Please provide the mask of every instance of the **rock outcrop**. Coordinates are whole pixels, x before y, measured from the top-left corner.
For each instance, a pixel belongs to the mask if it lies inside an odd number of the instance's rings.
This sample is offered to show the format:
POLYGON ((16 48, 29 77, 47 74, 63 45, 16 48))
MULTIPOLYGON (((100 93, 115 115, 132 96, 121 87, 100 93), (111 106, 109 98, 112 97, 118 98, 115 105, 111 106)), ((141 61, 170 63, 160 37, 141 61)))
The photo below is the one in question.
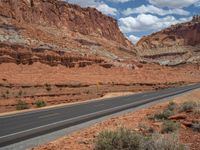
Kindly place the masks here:
POLYGON ((180 24, 174 25, 169 28, 163 30, 159 32, 153 34, 149 36, 142 38, 137 44, 137 46, 148 49, 149 48, 157 48, 170 47, 175 45, 178 46, 194 46, 200 43, 200 21, 191 21, 191 22, 180 24))
POLYGON ((19 45, 14 45, 4 44, 0 43, 0 64, 3 63, 12 63, 19 64, 30 65, 36 62, 38 62, 52 66, 56 66, 61 65, 65 66, 69 68, 76 67, 84 67, 92 65, 99 65, 105 68, 110 68, 114 65, 108 63, 104 60, 94 56, 92 57, 84 57, 80 55, 76 55, 70 54, 60 51, 53 51, 46 49, 36 49, 23 46, 19 45))
POLYGON ((0 3, 0 14, 5 17, 12 18, 19 22, 26 24, 32 24, 45 26, 54 26, 60 28, 66 29, 71 31, 80 33, 84 35, 90 35, 98 37, 103 37, 109 40, 112 40, 120 43, 125 46, 128 46, 130 43, 123 35, 119 29, 118 25, 116 20, 111 17, 103 15, 102 13, 98 11, 94 8, 81 8, 80 6, 76 5, 69 4, 63 1, 59 0, 3 0, 0 3))
POLYGON ((175 25, 156 33, 153 33, 152 35, 144 37, 136 44, 138 53, 142 57, 144 61, 156 62, 165 65, 176 65, 182 63, 199 63, 200 61, 200 18, 199 16, 195 16, 192 21, 175 25))
MULTIPOLYGON (((139 61, 147 63, 158 63, 162 65, 176 65, 188 63, 200 63, 200 16, 194 16, 191 22, 174 25, 164 30, 143 38, 137 43, 136 47, 129 42, 120 31, 116 20, 103 14, 94 8, 82 8, 77 5, 69 4, 62 0, 0 0, 0 7, 0 61, 2 63, 6 62, 25 63, 29 63, 37 61, 51 65, 64 63, 60 60, 62 55, 69 56, 64 58, 65 60, 68 58, 79 59, 75 62, 80 62, 79 66, 86 66, 92 63, 87 59, 102 60, 104 63, 100 65, 108 68, 114 64, 118 66, 125 66, 129 65, 129 62, 133 62, 129 68, 133 68, 134 64, 139 61), (52 63, 46 57, 46 55, 50 55, 54 58, 52 63), (18 50, 23 46, 23 52, 16 50, 18 46, 18 50), (19 60, 25 57, 25 60, 19 60), (37 56, 39 52, 41 56, 37 56)), ((73 64, 64 65, 69 66, 78 66, 73 64)))
POLYGON ((103 62, 102 66, 109 67, 113 65, 107 62, 110 62, 125 58, 134 58, 136 55, 132 49, 133 45, 127 40, 119 29, 117 21, 111 17, 105 15, 93 8, 82 8, 77 5, 69 4, 63 1, 59 0, 0 0, 0 63, 15 62, 15 63, 30 64, 37 61, 47 64, 52 65, 64 64, 66 66, 77 66, 76 64, 79 63, 78 66, 85 66, 95 63, 103 62), (46 57, 51 57, 52 60, 46 57), (124 52, 120 49, 126 50, 124 52))

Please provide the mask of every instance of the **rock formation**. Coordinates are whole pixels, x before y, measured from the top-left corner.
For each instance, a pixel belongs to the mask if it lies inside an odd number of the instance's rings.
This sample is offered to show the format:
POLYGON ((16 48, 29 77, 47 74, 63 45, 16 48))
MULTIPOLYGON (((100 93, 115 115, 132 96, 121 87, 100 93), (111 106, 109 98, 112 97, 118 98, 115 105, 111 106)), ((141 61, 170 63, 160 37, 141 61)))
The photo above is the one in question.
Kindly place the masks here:
POLYGON ((116 20, 108 16, 103 15, 102 13, 98 11, 94 8, 82 8, 79 6, 66 3, 64 1, 54 0, 2 0, 0 3, 0 14, 6 17, 13 18, 19 22, 27 24, 32 24, 46 26, 54 26, 59 28, 63 28, 71 31, 80 33, 84 35, 90 35, 99 37, 103 37, 109 40, 117 41, 118 42, 125 46, 130 44, 120 31, 116 20))
MULTIPOLYGON (((124 36, 121 31, 120 31, 116 20, 111 17, 105 15, 93 8, 82 8, 77 5, 69 4, 63 1, 59 0, 0 0, 0 7, 0 62, 11 62, 27 64, 37 61, 52 65, 64 63, 60 59, 67 61, 66 66, 76 66, 75 64, 79 61, 79 66, 84 66, 90 64, 96 63, 96 60, 102 60, 99 62, 106 62, 105 60, 112 61, 125 58, 131 58, 136 55, 132 50, 133 46, 124 36), (53 60, 52 62, 46 57, 51 56, 53 60), (88 59, 92 60, 92 62, 88 62, 88 59)), ((100 65, 108 67, 113 65, 108 63, 100 65)))
POLYGON ((60 64, 67 66, 86 66, 97 62, 95 61, 100 59, 103 64, 99 65, 108 68, 114 64, 118 66, 124 66, 124 64, 119 64, 122 62, 129 67, 131 61, 131 67, 139 60, 146 63, 158 63, 162 65, 176 65, 186 63, 200 63, 200 16, 194 16, 191 22, 174 25, 166 29, 143 38, 137 43, 136 47, 127 40, 120 31, 116 20, 111 17, 105 15, 93 8, 81 8, 80 6, 66 3, 65 1, 57 0, 0 0, 0 63, 9 62, 28 64, 38 61, 52 66, 60 64), (80 65, 76 65, 78 61, 80 65), (63 58, 66 63, 63 63, 63 58))
POLYGON ((196 45, 200 43, 200 20, 199 22, 200 17, 196 16, 198 17, 194 17, 192 21, 190 22, 174 25, 173 25, 170 27, 159 32, 153 34, 149 36, 142 38, 136 45, 144 48, 160 48, 174 46, 174 45, 181 46, 188 45, 192 46, 196 45))
POLYGON ((153 33, 152 35, 144 37, 136 44, 138 53, 142 57, 144 61, 152 62, 156 62, 165 65, 175 65, 183 63, 199 63, 200 61, 200 17, 198 16, 194 16, 196 17, 193 17, 192 21, 175 25, 156 33, 153 33))

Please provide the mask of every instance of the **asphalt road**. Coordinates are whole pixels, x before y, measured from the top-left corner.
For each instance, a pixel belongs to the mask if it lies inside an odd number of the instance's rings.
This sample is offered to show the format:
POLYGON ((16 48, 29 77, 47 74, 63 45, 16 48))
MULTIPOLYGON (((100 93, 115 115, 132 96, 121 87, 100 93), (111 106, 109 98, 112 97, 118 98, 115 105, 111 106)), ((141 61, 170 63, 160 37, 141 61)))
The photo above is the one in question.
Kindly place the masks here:
POLYGON ((144 93, 127 96, 106 99, 82 103, 83 104, 77 104, 60 107, 34 111, 25 113, 21 113, 14 115, 0 117, 0 147, 2 147, 28 139, 58 130, 85 122, 94 119, 121 111, 139 106, 168 97, 173 96, 195 89, 200 88, 200 84, 195 84, 187 86, 175 88, 171 88, 158 91, 144 93))

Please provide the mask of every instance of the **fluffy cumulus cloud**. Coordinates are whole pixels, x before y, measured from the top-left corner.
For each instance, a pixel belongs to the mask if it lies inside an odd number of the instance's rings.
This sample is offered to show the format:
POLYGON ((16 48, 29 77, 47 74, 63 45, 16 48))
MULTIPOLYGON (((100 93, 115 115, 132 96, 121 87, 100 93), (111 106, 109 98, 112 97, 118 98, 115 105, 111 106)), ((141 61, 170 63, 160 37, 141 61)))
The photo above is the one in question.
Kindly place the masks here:
POLYGON ((105 14, 107 15, 111 15, 113 16, 117 15, 117 9, 115 8, 113 8, 109 6, 104 2, 99 0, 66 0, 70 3, 77 4, 83 7, 93 7, 105 14))
POLYGON ((170 26, 171 25, 176 24, 182 22, 184 22, 192 18, 186 18, 176 19, 176 18, 172 16, 168 16, 161 18, 159 18, 156 16, 148 14, 141 14, 136 17, 128 16, 130 17, 120 18, 119 20, 120 30, 121 28, 122 32, 127 33, 138 32, 153 31, 151 32, 157 31, 170 26))
POLYGON ((140 38, 134 35, 130 35, 128 38, 132 43, 136 44, 140 39, 140 38))
POLYGON ((159 7, 163 7, 174 8, 182 8, 187 7, 200 1, 198 0, 148 0, 150 4, 152 4, 159 7))
POLYGON ((127 8, 124 12, 123 10, 123 14, 127 16, 133 14, 141 14, 145 13, 156 14, 162 16, 175 14, 178 15, 188 16, 191 13, 182 9, 177 8, 173 9, 163 9, 156 7, 152 5, 141 5, 140 7, 134 8, 127 8))

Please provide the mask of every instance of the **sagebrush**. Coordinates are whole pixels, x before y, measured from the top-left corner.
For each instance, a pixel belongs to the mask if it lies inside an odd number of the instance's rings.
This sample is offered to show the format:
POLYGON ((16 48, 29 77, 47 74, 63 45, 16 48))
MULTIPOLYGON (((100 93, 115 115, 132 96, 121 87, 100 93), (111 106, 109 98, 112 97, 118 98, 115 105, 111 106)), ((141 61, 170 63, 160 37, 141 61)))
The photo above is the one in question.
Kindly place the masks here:
POLYGON ((155 134, 155 133, 150 136, 146 136, 135 132, 125 128, 120 128, 114 131, 104 131, 102 132, 96 137, 94 150, 185 150, 188 148, 187 147, 179 143, 179 141, 178 137, 174 134, 162 135, 158 133, 155 134))

